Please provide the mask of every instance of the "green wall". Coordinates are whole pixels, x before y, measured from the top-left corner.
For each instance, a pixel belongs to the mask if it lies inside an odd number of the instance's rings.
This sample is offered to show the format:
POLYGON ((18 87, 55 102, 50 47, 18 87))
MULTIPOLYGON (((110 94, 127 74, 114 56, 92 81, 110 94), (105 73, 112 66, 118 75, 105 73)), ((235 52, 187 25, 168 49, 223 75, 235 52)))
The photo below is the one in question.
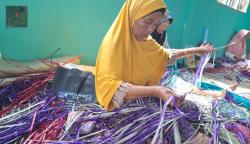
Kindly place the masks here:
MULTIPOLYGON (((248 49, 247 49, 248 55, 249 55, 250 52, 250 38, 247 39, 247 45, 248 45, 248 49)), ((248 10, 248 24, 249 24, 249 28, 248 29, 250 30, 250 8, 249 8, 249 10, 248 10)), ((250 7, 250 6, 249 6, 250 7)))
POLYGON ((124 1, 122 0, 0 0, 0 47, 2 51, 2 56, 6 58, 18 60, 30 60, 36 58, 45 58, 52 53, 58 48, 62 48, 55 56, 72 55, 81 55, 82 63, 91 65, 95 64, 95 60, 101 40, 118 13, 124 1), (5 28, 5 5, 28 5, 28 28, 5 28))
MULTIPOLYGON (((37 58, 45 58, 58 48, 63 48, 55 56, 72 55, 82 55, 82 63, 91 65, 95 65, 95 60, 101 40, 118 13, 124 1, 125 0, 38 0, 0 0, 0 46, 3 57, 18 60, 29 60, 37 58), (28 5, 28 28, 5 28, 5 5, 28 5)), ((170 46, 173 48, 182 48, 191 46, 195 46, 198 42, 202 41, 204 27, 209 27, 209 41, 216 47, 223 45, 225 45, 235 32, 243 28, 250 29, 250 7, 247 14, 242 13, 221 5, 214 0, 165 0, 174 18, 174 22, 168 31, 168 35, 170 46)), ((248 40, 248 51, 250 48, 250 40, 248 40)), ((219 51, 217 55, 221 55, 223 51, 219 51)))

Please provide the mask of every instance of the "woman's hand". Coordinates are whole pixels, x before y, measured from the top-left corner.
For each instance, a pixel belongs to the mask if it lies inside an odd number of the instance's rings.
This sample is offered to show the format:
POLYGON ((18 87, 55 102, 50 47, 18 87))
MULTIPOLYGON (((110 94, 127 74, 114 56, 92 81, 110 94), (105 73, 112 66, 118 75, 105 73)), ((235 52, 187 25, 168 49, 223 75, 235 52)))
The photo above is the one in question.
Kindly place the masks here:
POLYGON ((170 52, 169 54, 169 58, 168 63, 167 65, 171 66, 175 64, 177 59, 178 59, 178 53, 173 51, 174 52, 170 52))
POLYGON ((165 102, 170 99, 171 96, 174 96, 175 97, 175 101, 177 106, 180 106, 184 100, 183 96, 178 94, 172 90, 168 88, 160 86, 157 86, 157 88, 156 93, 159 98, 165 102))
POLYGON ((215 48, 210 44, 203 44, 199 47, 198 48, 197 54, 201 56, 207 53, 210 53, 215 51, 215 48))

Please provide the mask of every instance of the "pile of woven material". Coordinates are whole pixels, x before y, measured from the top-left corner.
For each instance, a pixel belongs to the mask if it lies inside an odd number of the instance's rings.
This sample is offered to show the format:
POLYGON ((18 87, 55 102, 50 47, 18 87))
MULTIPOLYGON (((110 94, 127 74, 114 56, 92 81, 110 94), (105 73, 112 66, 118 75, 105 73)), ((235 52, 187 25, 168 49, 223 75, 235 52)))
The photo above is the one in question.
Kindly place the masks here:
POLYGON ((245 60, 240 61, 236 62, 228 61, 222 58, 218 58, 220 65, 224 67, 224 77, 231 80, 235 80, 241 82, 245 82, 250 83, 250 60, 245 59, 245 60))
MULTIPOLYGON (((110 112, 106 111, 97 104, 85 104, 70 107, 66 104, 68 99, 61 99, 57 93, 53 92, 51 87, 55 73, 53 72, 47 72, 39 74, 26 76, 18 79, 11 83, 0 88, 0 143, 82 143, 163 143, 224 143, 230 143, 234 144, 241 143, 250 143, 250 122, 249 99, 240 96, 233 93, 229 93, 222 99, 218 100, 214 100, 208 97, 191 94, 186 95, 186 99, 181 107, 174 106, 174 98, 167 102, 168 106, 164 105, 159 99, 151 98, 147 98, 130 101, 128 101, 120 108, 110 112)), ((219 87, 212 87, 208 87, 214 89, 219 89, 219 87)))

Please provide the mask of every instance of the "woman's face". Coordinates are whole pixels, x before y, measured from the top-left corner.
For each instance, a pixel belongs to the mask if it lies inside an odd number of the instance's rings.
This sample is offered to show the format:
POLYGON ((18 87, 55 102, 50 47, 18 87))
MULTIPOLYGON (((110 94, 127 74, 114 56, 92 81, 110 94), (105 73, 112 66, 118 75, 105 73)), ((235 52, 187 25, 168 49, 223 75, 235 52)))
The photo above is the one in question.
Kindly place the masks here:
POLYGON ((160 24, 157 28, 157 32, 159 33, 163 33, 170 25, 170 21, 168 20, 160 24))
POLYGON ((148 36, 153 32, 157 25, 160 21, 163 15, 163 13, 161 12, 154 12, 140 19, 136 20, 132 27, 132 32, 135 38, 139 41, 145 41, 148 36))

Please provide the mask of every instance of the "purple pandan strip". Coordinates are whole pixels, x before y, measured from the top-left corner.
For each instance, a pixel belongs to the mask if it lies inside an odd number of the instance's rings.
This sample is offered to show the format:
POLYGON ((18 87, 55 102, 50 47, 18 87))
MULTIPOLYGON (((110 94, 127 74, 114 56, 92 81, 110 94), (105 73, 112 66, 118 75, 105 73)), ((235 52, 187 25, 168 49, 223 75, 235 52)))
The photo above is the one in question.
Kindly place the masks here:
POLYGON ((199 65, 194 78, 193 79, 192 83, 194 86, 197 80, 202 74, 201 71, 202 73, 202 68, 204 68, 203 64, 204 66, 206 63, 205 62, 206 60, 209 56, 208 52, 206 55, 201 58, 199 65))

